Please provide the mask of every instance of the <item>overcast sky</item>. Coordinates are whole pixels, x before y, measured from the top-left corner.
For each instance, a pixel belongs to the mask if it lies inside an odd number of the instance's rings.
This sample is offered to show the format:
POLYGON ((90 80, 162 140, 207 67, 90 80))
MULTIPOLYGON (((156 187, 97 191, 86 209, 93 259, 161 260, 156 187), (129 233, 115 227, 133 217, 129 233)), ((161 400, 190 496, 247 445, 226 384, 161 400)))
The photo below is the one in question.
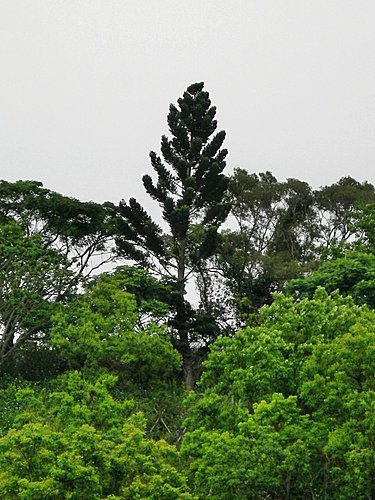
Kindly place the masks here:
POLYGON ((141 176, 151 171, 148 158, 149 149, 158 149, 161 134, 167 132, 166 118, 169 103, 176 100, 191 82, 204 81, 218 112, 219 128, 227 131, 228 173, 236 166, 254 172, 270 170, 281 180, 290 177, 306 180, 315 187, 331 183, 346 175, 375 183, 375 0, 15 0, 0 0, 0 179, 37 179, 56 191, 85 200, 114 201, 136 195, 143 203, 148 199, 141 186, 141 176))

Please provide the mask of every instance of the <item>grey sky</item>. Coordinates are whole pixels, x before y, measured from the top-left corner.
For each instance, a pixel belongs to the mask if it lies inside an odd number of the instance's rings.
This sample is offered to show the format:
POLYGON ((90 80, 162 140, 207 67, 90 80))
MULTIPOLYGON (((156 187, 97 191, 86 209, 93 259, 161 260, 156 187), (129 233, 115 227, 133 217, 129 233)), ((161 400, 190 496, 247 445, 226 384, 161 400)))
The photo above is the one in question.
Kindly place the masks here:
POLYGON ((278 178, 297 177, 317 186, 334 182, 346 174, 375 183, 375 0, 68 0, 0 0, 0 178, 11 180, 25 178, 41 180, 47 187, 81 199, 112 200, 134 196, 149 205, 140 183, 142 175, 150 171, 148 155, 150 149, 158 149, 161 134, 167 132, 166 117, 169 103, 175 101, 190 83, 203 80, 218 111, 219 127, 227 130, 228 172, 236 165, 252 171, 271 170, 278 178))

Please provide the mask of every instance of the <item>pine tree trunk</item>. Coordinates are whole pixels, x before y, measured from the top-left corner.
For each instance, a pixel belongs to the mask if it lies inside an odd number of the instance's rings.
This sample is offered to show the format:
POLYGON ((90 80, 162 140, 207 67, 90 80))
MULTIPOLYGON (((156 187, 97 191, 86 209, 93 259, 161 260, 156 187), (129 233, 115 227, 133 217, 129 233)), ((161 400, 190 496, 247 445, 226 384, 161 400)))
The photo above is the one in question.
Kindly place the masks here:
POLYGON ((191 355, 189 356, 185 356, 183 359, 183 371, 184 381, 186 386, 188 390, 193 390, 194 388, 195 381, 193 365, 192 359, 191 355))
POLYGON ((188 333, 185 329, 179 331, 179 339, 178 350, 182 356, 182 360, 183 376, 185 384, 188 390, 193 390, 195 385, 196 377, 194 366, 193 353, 189 342, 188 333))
POLYGON ((185 269, 186 247, 186 240, 179 241, 179 253, 177 261, 178 265, 178 273, 177 277, 181 303, 181 309, 176 315, 181 317, 178 322, 179 326, 179 350, 183 360, 183 373, 184 381, 188 390, 193 390, 195 381, 194 377, 192 353, 189 341, 188 332, 186 326, 185 308, 184 304, 185 288, 185 269))

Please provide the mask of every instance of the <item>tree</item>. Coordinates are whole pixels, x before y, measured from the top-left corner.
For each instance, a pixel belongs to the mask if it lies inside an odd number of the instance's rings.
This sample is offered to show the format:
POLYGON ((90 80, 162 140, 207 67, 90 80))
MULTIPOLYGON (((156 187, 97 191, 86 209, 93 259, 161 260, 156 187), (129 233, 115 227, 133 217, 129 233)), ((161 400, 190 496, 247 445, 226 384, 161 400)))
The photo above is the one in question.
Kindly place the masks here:
POLYGON ((83 202, 71 197, 67 197, 43 187, 42 183, 35 181, 17 181, 12 183, 0 180, 0 225, 15 221, 24 228, 28 236, 38 234, 42 240, 45 248, 52 248, 69 260, 70 268, 78 278, 83 275, 91 274, 95 269, 114 259, 115 255, 110 250, 109 246, 114 230, 114 206, 108 202, 101 204, 93 202, 83 202))
POLYGON ((294 395, 286 398, 280 394, 273 394, 269 402, 263 401, 253 406, 253 414, 248 414, 235 432, 225 431, 207 431, 201 428, 187 434, 182 446, 183 456, 188 460, 190 467, 190 480, 193 490, 199 497, 224 499, 228 498, 253 499, 276 498, 280 499, 299 498, 315 498, 309 493, 313 482, 311 467, 313 451, 309 419, 307 415, 302 415, 297 405, 297 399, 294 395))
POLYGON ((113 393, 117 377, 102 373, 92 381, 79 372, 68 372, 52 382, 50 386, 43 389, 23 388, 16 391, 10 405, 17 403, 18 411, 8 428, 0 421, 0 497, 5 500, 17 498, 87 498, 94 499, 117 498, 130 499, 153 498, 190 498, 184 475, 179 469, 178 450, 162 440, 156 442, 146 436, 146 422, 142 415, 133 411, 134 402, 126 398, 116 398, 113 393))
POLYGON ((375 254, 375 203, 368 203, 370 204, 362 205, 355 215, 356 220, 355 227, 359 229, 362 233, 360 241, 364 246, 365 251, 375 254))
POLYGON ((3 370, 5 362, 15 372, 15 357, 19 360, 23 357, 16 353, 26 354, 30 346, 36 354, 36 345, 47 353, 45 341, 49 329, 51 316, 54 312, 58 303, 62 303, 72 298, 84 281, 98 268, 114 259, 115 255, 109 247, 113 232, 113 206, 109 203, 102 205, 92 202, 84 202, 58 194, 43 187, 42 183, 31 181, 18 181, 14 183, 0 181, 0 366, 3 370))
POLYGON ((359 228, 355 226, 356 216, 359 206, 375 202, 375 187, 371 184, 367 182, 361 183, 350 177, 343 177, 338 182, 331 185, 322 187, 314 193, 318 212, 318 218, 320 230, 320 237, 322 245, 327 249, 333 245, 344 244, 354 237, 359 228))
POLYGON ((331 498, 374 498, 375 452, 374 448, 375 432, 374 426, 375 384, 375 359, 374 355, 375 335, 375 313, 364 308, 360 321, 348 329, 347 333, 338 336, 328 343, 318 343, 314 346, 311 356, 306 359, 301 371, 300 399, 303 405, 320 431, 323 452, 326 459, 324 474, 324 496, 331 498))
POLYGON ((375 310, 375 255, 371 254, 353 251, 348 251, 341 257, 334 259, 325 261, 313 272, 308 277, 294 279, 289 282, 286 287, 286 292, 290 293, 299 298, 306 297, 312 297, 315 291, 319 286, 325 288, 328 292, 332 292, 337 289, 344 295, 351 295, 356 303, 361 305, 366 304, 375 310))
MULTIPOLYGON (((286 287, 286 291, 299 298, 304 297, 312 297, 317 287, 322 285, 329 293, 337 289, 344 295, 351 295, 357 304, 365 304, 374 309, 375 305, 375 249, 374 226, 375 218, 374 203, 357 206, 352 197, 371 197, 373 193, 373 188, 369 183, 360 184, 348 179, 343 179, 333 187, 335 194, 341 193, 342 185, 346 185, 345 192, 347 201, 346 208, 350 207, 346 213, 347 221, 339 226, 347 228, 345 239, 352 239, 350 243, 332 241, 332 245, 327 252, 323 252, 323 257, 318 268, 307 276, 291 280, 286 287), (350 195, 350 187, 354 186, 350 195)), ((338 229, 333 224, 332 229, 337 236, 338 229)), ((331 191, 327 188, 322 189, 326 190, 331 191)))
MULTIPOLYGON (((87 368, 94 371, 103 367, 120 374, 121 378, 135 380, 140 386, 149 385, 154 380, 171 379, 179 367, 180 357, 173 348, 164 326, 158 326, 154 320, 166 318, 168 311, 167 305, 156 298, 148 300, 146 291, 143 298, 132 294, 128 289, 134 287, 134 276, 125 268, 120 268, 113 274, 103 274, 90 284, 85 292, 62 308, 54 315, 51 333, 51 342, 68 362, 70 368, 77 369, 87 368), (141 317, 147 315, 148 321, 142 321, 141 317)), ((157 283, 155 279, 148 277, 142 272, 135 273, 135 278, 142 279, 143 284, 156 289, 157 283)))
POLYGON ((50 335, 50 343, 68 368, 78 369, 84 373, 97 374, 104 370, 118 376, 117 390, 136 401, 136 409, 142 412, 147 419, 149 432, 153 437, 166 439, 174 443, 179 437, 184 413, 182 403, 186 389, 179 379, 181 357, 172 345, 166 324, 169 313, 169 308, 165 301, 170 290, 143 270, 127 267, 120 267, 111 273, 103 273, 87 286, 85 292, 64 306, 54 315, 50 335))
POLYGON ((148 174, 143 177, 143 184, 148 194, 159 203, 162 210, 162 216, 170 231, 164 235, 161 229, 134 198, 120 203, 119 210, 121 218, 119 225, 120 236, 116 239, 120 255, 135 260, 175 283, 177 293, 174 309, 175 313, 171 325, 175 332, 174 345, 183 357, 183 370, 186 383, 189 388, 193 387, 195 379, 193 341, 197 346, 209 342, 212 330, 208 334, 201 328, 197 328, 197 317, 185 299, 187 281, 193 275, 197 273, 205 260, 215 253, 219 239, 218 228, 225 221, 230 207, 227 197, 228 178, 223 174, 227 150, 221 149, 226 133, 221 131, 213 135, 217 127, 216 108, 212 106, 207 92, 203 91, 204 83, 195 83, 187 88, 183 95, 178 101, 178 106, 171 104, 167 120, 172 139, 162 136, 161 143, 161 157, 154 152, 150 153, 151 164, 157 175, 156 185, 148 174))
MULTIPOLYGON (((230 179, 229 188, 232 205, 231 213, 238 228, 223 231, 217 255, 213 258, 212 266, 216 269, 216 283, 221 283, 220 295, 226 298, 227 306, 224 316, 233 318, 231 311, 235 311, 235 321, 231 320, 232 324, 242 325, 256 322, 259 310, 263 305, 272 303, 272 292, 283 291, 286 283, 293 279, 301 277, 316 268, 322 260, 340 255, 347 249, 361 241, 364 235, 373 225, 368 214, 366 220, 358 209, 375 198, 374 186, 368 183, 361 183, 349 177, 340 179, 337 183, 313 191, 307 183, 296 179, 288 179, 281 183, 269 172, 251 174, 243 169, 236 169, 230 179), (358 217, 362 217, 362 222, 358 222, 358 217)), ((218 291, 211 286, 206 288, 218 296, 218 291)))
POLYGON ((272 302, 272 293, 281 290, 286 280, 301 274, 315 257, 315 247, 316 229, 313 194, 309 185, 293 178, 281 183, 269 172, 250 174, 244 169, 236 169, 230 179, 229 188, 232 204, 231 214, 236 222, 237 228, 223 232, 218 252, 213 264, 222 280, 223 287, 227 290, 223 295, 232 298, 225 313, 227 317, 233 315, 228 311, 235 309, 237 323, 242 324, 257 315, 261 307, 272 302))
POLYGON ((366 307, 356 306, 351 297, 342 297, 337 292, 330 296, 322 289, 318 289, 313 299, 303 299, 297 303, 282 294, 276 294, 274 303, 261 309, 259 326, 242 330, 232 337, 220 338, 215 342, 205 363, 198 391, 189 396, 188 416, 185 421, 186 431, 181 450, 189 468, 189 477, 193 493, 199 496, 221 498, 373 498, 374 452, 373 448, 374 436, 373 414, 374 396, 374 340, 375 314, 366 307))
POLYGON ((72 296, 76 290, 76 286, 66 258, 57 251, 51 248, 46 248, 39 233, 28 237, 24 228, 13 222, 0 226, 0 368, 23 347, 31 341, 41 340, 43 335, 49 330, 51 316, 60 302, 72 296))

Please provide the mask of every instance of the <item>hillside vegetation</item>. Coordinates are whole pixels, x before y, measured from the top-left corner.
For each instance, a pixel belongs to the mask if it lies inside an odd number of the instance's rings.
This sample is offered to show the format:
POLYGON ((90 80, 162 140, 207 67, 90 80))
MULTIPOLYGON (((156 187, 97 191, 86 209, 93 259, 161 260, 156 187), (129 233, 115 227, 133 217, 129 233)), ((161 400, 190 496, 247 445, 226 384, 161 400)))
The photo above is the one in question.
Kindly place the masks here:
POLYGON ((6 500, 77 499, 368 499, 375 498, 375 382, 375 187, 348 177, 315 190, 299 179, 278 180, 269 172, 251 173, 239 168, 226 175, 225 131, 217 131, 216 111, 202 83, 195 83, 170 107, 167 119, 170 135, 162 137, 160 154, 149 153, 154 176, 144 175, 143 183, 165 223, 162 229, 135 198, 102 204, 80 201, 49 190, 37 181, 0 182, 0 498, 6 500), (197 290, 194 304, 187 299, 187 289, 197 290))

